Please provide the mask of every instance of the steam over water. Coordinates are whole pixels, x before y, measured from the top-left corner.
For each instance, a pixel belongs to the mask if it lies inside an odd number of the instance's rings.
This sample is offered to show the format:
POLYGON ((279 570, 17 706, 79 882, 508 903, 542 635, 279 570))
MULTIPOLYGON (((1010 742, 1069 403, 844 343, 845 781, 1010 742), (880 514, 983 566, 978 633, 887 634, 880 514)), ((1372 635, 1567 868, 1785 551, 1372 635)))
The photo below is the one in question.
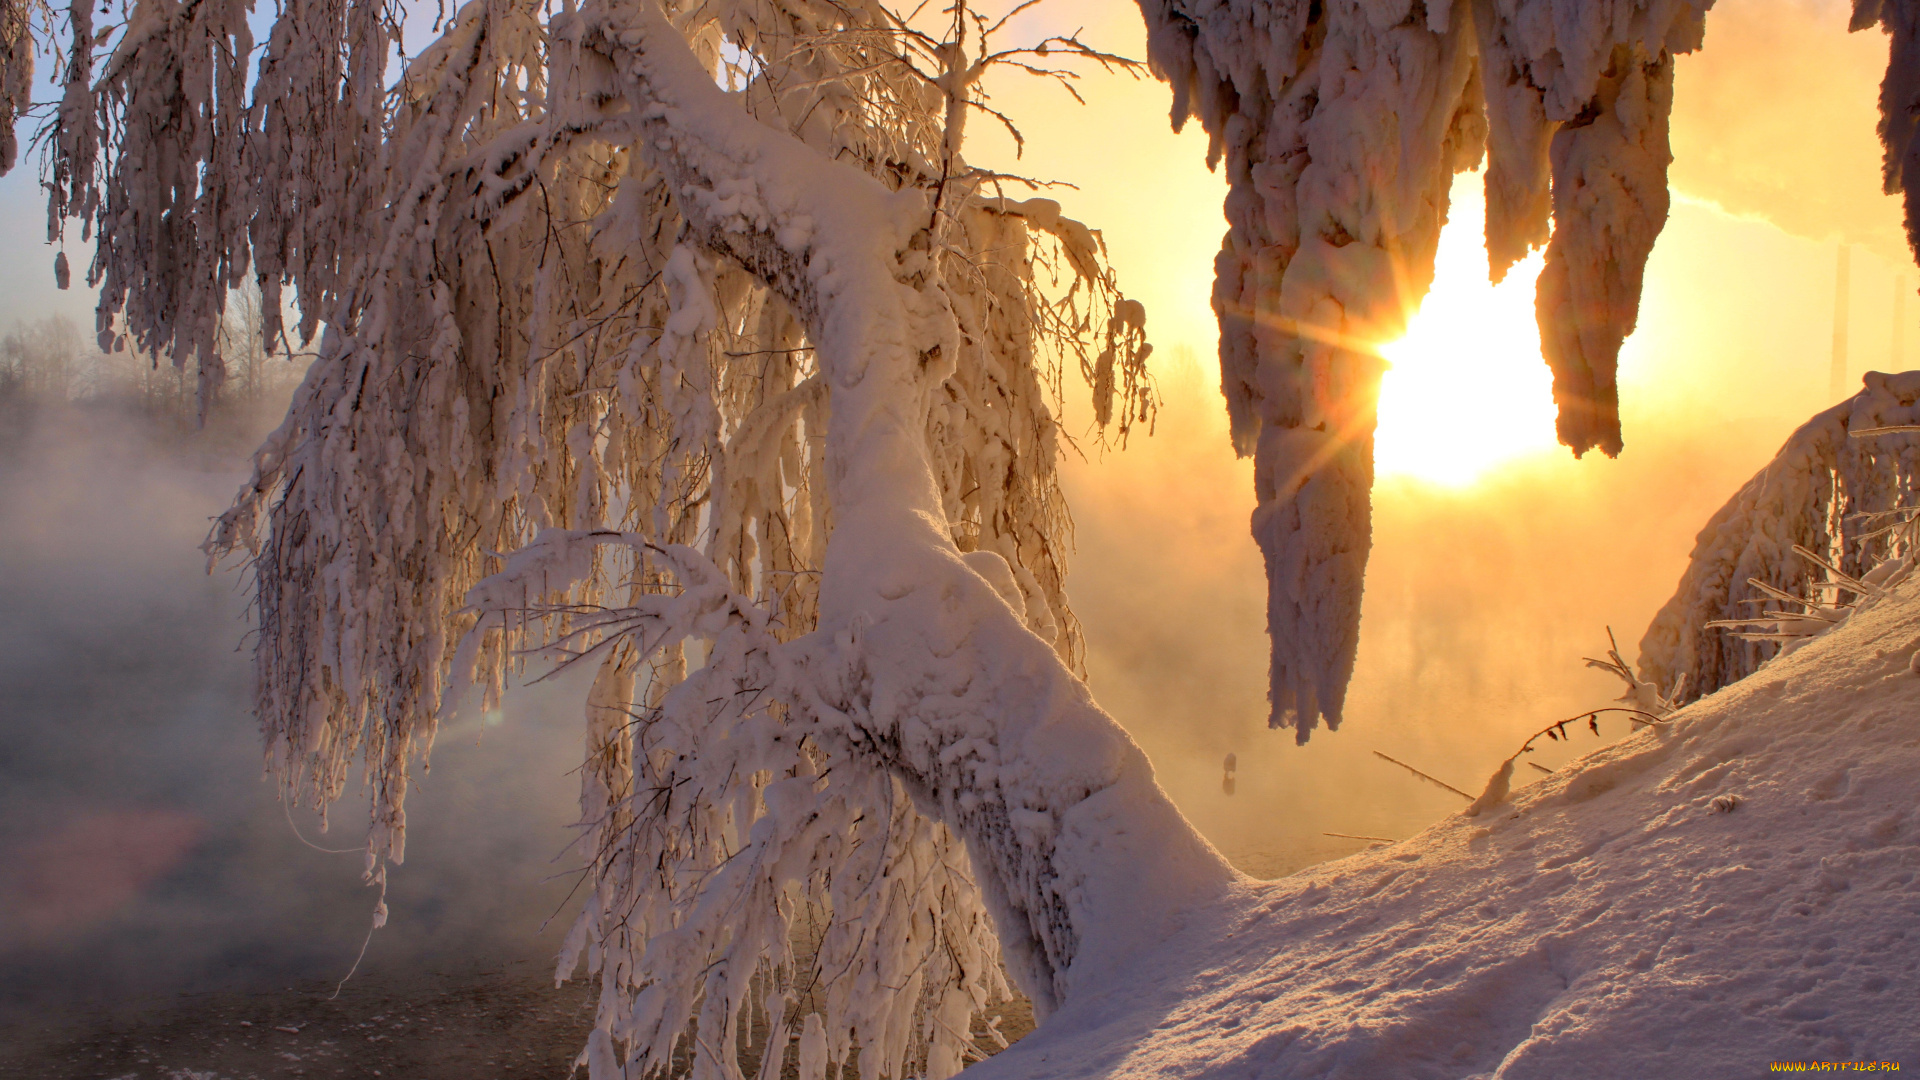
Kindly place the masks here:
MULTIPOLYGON (((241 480, 243 436, 161 437, 120 412, 44 411, 11 436, 0 457, 0 1010, 0 1024, 61 1014, 77 1006, 116 1008, 201 991, 266 989, 345 976, 365 938, 376 895, 361 884, 359 854, 324 854, 303 845, 261 774, 261 752, 248 708, 241 574, 205 572, 195 545, 241 480)), ((410 816, 410 860, 391 874, 391 926, 371 940, 361 974, 479 970, 529 958, 548 963, 566 923, 539 930, 570 888, 566 847, 578 739, 569 685, 515 694, 495 724, 441 732, 430 775, 418 776, 410 816)), ((311 812, 293 816, 309 839, 326 848, 358 848, 360 799, 351 792, 334 811, 339 826, 323 836, 311 812)))

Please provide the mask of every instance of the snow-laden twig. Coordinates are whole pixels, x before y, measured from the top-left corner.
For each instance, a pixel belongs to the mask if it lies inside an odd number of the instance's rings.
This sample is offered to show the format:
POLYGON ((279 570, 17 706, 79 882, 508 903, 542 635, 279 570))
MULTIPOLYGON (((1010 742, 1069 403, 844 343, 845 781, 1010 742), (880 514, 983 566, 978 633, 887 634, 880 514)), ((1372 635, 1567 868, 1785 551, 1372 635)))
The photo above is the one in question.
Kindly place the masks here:
POLYGON ((1593 736, 1600 737, 1598 718, 1601 714, 1618 713, 1626 715, 1631 722, 1648 726, 1663 726, 1672 722, 1666 716, 1631 707, 1610 706, 1586 711, 1546 726, 1530 736, 1513 755, 1504 760, 1491 776, 1487 785, 1463 813, 1468 817, 1476 816, 1506 801, 1511 793, 1511 778, 1515 765, 1524 754, 1534 752, 1536 742, 1543 738, 1553 741, 1570 741, 1567 726, 1585 720, 1593 736))
POLYGON ((18 154, 15 122, 30 108, 36 42, 35 23, 49 24, 53 16, 46 0, 0 0, 0 176, 14 168, 18 154))
POLYGON ((1676 678, 1671 688, 1664 692, 1654 683, 1637 678, 1622 656, 1610 625, 1606 630, 1610 645, 1606 661, 1588 657, 1582 658, 1588 667, 1606 671, 1621 679, 1626 686, 1626 692, 1617 700, 1631 703, 1638 709, 1657 716, 1665 716, 1679 706, 1684 696, 1686 677, 1685 672, 1676 678))
POLYGON ((1409 772, 1417 778, 1461 797, 1471 800, 1473 796, 1442 781, 1414 767, 1389 756, 1382 752, 1373 750, 1374 755, 1409 772))

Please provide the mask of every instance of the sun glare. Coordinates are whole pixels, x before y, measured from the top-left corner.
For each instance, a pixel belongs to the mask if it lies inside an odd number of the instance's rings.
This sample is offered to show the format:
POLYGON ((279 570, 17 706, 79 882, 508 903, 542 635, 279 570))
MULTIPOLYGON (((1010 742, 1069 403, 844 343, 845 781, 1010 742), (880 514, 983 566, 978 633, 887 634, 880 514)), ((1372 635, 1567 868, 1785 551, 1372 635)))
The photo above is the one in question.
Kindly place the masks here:
POLYGON ((1390 366, 1382 382, 1375 447, 1375 470, 1380 477, 1405 476, 1449 486, 1468 485, 1502 463, 1554 450, 1556 444, 1550 374, 1542 359, 1533 305, 1534 285, 1544 261, 1538 252, 1513 267, 1499 286, 1490 285, 1482 240, 1482 210, 1478 184, 1456 184, 1453 215, 1438 244, 1435 284, 1403 337, 1380 349, 1390 366))

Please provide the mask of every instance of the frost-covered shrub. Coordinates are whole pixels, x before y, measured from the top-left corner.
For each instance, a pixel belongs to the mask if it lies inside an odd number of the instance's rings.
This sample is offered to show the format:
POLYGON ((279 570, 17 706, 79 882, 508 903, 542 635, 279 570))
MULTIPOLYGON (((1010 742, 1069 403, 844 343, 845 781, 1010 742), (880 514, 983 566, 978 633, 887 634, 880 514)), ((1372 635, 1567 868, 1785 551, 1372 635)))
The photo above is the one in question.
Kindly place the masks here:
POLYGON ((1908 511, 1920 503, 1920 437, 1909 431, 1876 432, 1920 423, 1920 372, 1889 374, 1869 372, 1860 393, 1820 413, 1796 430, 1770 461, 1703 527, 1676 592, 1656 616, 1640 642, 1640 675, 1651 684, 1668 687, 1683 678, 1689 701, 1749 675, 1779 651, 1838 623, 1860 601, 1878 592, 1915 552, 1908 511))

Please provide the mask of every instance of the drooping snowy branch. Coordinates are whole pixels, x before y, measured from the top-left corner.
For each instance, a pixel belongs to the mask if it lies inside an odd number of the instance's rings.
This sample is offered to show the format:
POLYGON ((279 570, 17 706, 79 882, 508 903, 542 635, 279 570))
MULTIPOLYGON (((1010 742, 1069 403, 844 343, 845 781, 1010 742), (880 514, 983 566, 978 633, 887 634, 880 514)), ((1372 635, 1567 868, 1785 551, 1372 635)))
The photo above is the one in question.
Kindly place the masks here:
POLYGON ((44 0, 0 0, 0 176, 10 171, 16 163, 18 150, 15 122, 31 103, 35 40, 33 23, 36 16, 45 18, 47 14, 44 0))
POLYGON ((1014 200, 961 157, 959 124, 978 107, 993 26, 958 5, 944 41, 874 4, 759 0, 669 7, 619 0, 556 12, 525 0, 474 0, 389 84, 394 9, 361 0, 290 0, 269 34, 250 99, 238 96, 247 25, 234 5, 143 0, 107 56, 77 43, 50 145, 54 219, 98 232, 103 327, 198 357, 209 392, 221 371, 211 337, 228 284, 255 276, 276 338, 282 291, 299 299, 298 335, 319 337, 318 358, 207 548, 250 557, 256 586, 256 708, 283 796, 326 808, 358 769, 372 788, 368 876, 404 859, 406 793, 458 681, 473 678, 488 708, 528 656, 598 667, 586 708, 582 854, 595 886, 571 943, 602 981, 602 1011, 589 1056, 596 1078, 689 1056, 700 1075, 739 1077, 742 1055, 813 1077, 856 1054, 872 1075, 947 1074, 964 1062, 980 1010, 1006 990, 1000 961, 1043 1010, 1165 930, 1172 911, 1230 874, 1158 791, 1144 758, 1074 677, 1080 642, 1063 591, 1069 525, 1055 472, 1064 369, 1086 376, 1098 421, 1121 436, 1152 413, 1143 309, 1119 295, 1098 236, 1045 199, 1014 200), (1173 866, 1168 883, 1140 887, 1130 866, 1173 866))
POLYGON ((1863 391, 1812 418, 1792 435, 1773 458, 1704 526, 1676 591, 1649 626, 1640 643, 1640 675, 1646 683, 1667 688, 1683 678, 1686 700, 1700 697, 1751 674, 1794 638, 1830 625, 1858 596, 1844 586, 1850 580, 1877 585, 1898 561, 1914 554, 1907 531, 1887 527, 1906 515, 1891 512, 1915 505, 1920 488, 1920 439, 1905 431, 1858 439, 1853 433, 1920 423, 1920 373, 1867 373, 1863 391), (1790 633, 1738 634, 1724 631, 1763 622, 1777 624, 1783 620, 1816 624, 1790 633), (1782 603, 1803 607, 1769 616, 1768 609, 1782 603))
POLYGON ((1488 245, 1495 278, 1533 246, 1548 245, 1538 304, 1545 355, 1554 372, 1560 436, 1575 451, 1620 449, 1614 371, 1620 341, 1633 329, 1644 262, 1666 216, 1666 129, 1674 53, 1698 46, 1706 0, 1619 0, 1568 7, 1541 0, 1203 2, 1142 0, 1154 69, 1173 86, 1175 124, 1197 116, 1227 168, 1229 229, 1215 267, 1223 382, 1236 450, 1255 458, 1258 505, 1252 526, 1268 569, 1272 720, 1306 738, 1322 716, 1337 726, 1357 644, 1361 584, 1370 541, 1373 405, 1382 368, 1375 348, 1395 335, 1427 289, 1453 174, 1487 158, 1488 245))
POLYGON ((101 288, 96 324, 102 350, 121 350, 126 334, 141 351, 171 354, 179 366, 195 360, 203 411, 217 393, 226 372, 216 344, 227 291, 241 281, 248 264, 245 228, 256 198, 247 169, 247 62, 253 48, 245 0, 197 0, 179 5, 151 0, 134 4, 111 52, 94 71, 95 36, 90 3, 74 0, 69 11, 71 46, 63 96, 50 133, 49 232, 62 237, 72 216, 97 245, 87 284, 101 288))

